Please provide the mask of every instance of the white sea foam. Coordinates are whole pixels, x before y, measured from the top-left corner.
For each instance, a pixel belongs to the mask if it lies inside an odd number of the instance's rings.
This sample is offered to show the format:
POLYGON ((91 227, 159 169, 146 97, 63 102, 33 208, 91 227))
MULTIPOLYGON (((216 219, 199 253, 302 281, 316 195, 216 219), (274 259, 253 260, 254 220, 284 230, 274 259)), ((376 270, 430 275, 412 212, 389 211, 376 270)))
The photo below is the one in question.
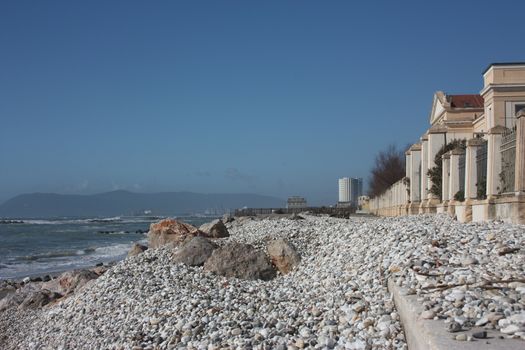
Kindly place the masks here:
MULTIPOLYGON (((23 277, 31 275, 40 275, 73 269, 91 267, 98 263, 103 262, 116 261, 124 258, 134 242, 129 242, 97 247, 67 251, 59 251, 33 255, 16 259, 17 261, 11 261, 7 264, 0 265, 0 279, 23 277)), ((140 243, 145 244, 147 240, 141 240, 140 243)))
POLYGON ((135 223, 150 222, 157 221, 163 217, 124 217, 116 216, 118 217, 98 218, 70 219, 66 218, 62 219, 51 220, 41 219, 22 219, 24 224, 45 225, 75 224, 85 224, 108 223, 135 223))

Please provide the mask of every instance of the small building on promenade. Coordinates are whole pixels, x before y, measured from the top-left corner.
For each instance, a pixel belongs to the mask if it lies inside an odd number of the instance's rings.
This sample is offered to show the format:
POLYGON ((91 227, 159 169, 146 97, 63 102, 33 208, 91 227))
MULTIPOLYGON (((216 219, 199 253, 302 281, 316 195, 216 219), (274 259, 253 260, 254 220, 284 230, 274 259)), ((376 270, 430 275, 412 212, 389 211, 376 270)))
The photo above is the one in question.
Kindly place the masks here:
POLYGON ((434 93, 429 120, 430 127, 406 153, 406 177, 395 184, 379 197, 372 198, 369 203, 370 211, 376 214, 388 216, 446 212, 463 222, 499 219, 510 222, 525 224, 525 63, 492 63, 483 72, 483 86, 479 94, 449 95, 440 91, 434 93))
POLYGON ((307 202, 305 198, 304 197, 296 196, 292 196, 288 198, 287 203, 287 209, 291 209, 295 210, 296 209, 298 210, 307 208, 307 202))

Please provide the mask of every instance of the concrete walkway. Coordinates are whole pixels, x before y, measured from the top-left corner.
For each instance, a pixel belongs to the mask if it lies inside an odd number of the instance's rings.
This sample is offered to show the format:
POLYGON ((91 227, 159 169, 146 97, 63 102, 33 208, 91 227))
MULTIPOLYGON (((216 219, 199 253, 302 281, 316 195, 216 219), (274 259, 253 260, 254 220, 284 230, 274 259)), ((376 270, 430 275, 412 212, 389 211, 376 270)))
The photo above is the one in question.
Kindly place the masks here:
POLYGON ((525 350, 525 341, 517 339, 499 338, 502 336, 506 336, 498 331, 485 329, 481 327, 477 327, 467 331, 454 333, 447 332, 446 325, 442 320, 426 320, 419 317, 424 308, 417 300, 417 295, 406 295, 406 290, 396 285, 391 278, 388 283, 389 292, 393 293, 395 305, 400 316, 408 346, 410 350, 450 350, 454 349, 463 350, 491 350, 495 349, 516 350, 525 350), (487 339, 472 339, 472 341, 459 341, 452 338, 459 334, 465 333, 469 336, 476 332, 486 330, 488 334, 487 339))

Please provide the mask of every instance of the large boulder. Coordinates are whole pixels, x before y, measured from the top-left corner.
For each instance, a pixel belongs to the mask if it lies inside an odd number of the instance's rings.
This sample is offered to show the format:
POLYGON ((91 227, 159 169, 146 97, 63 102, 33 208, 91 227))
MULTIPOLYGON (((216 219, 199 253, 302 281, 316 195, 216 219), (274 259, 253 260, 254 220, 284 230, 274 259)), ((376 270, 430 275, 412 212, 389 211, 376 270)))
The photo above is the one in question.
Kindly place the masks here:
POLYGON ((41 287, 41 283, 28 283, 17 289, 14 293, 10 293, 5 296, 0 301, 0 311, 3 311, 7 309, 12 307, 16 307, 21 304, 22 304, 24 300, 33 294, 39 291, 41 287))
POLYGON ((44 289, 35 292, 28 295, 18 307, 20 309, 39 308, 63 296, 58 293, 44 289))
POLYGON ((295 248, 292 244, 287 241, 283 239, 277 239, 269 242, 267 246, 267 251, 273 264, 274 264, 281 273, 286 274, 293 270, 300 262, 300 257, 295 248))
POLYGON ((194 236, 203 235, 196 227, 173 219, 165 219, 159 222, 151 224, 148 236, 148 244, 150 248, 157 248, 166 244, 171 244, 178 245, 186 240, 190 236, 194 236))
POLYGON ((129 257, 138 255, 142 253, 148 249, 146 246, 136 243, 135 243, 129 251, 127 256, 129 257))
POLYGON ((224 214, 222 218, 223 223, 230 223, 234 221, 235 219, 232 215, 228 214, 224 214))
POLYGON ((183 263, 190 266, 202 266, 205 262, 211 255, 216 246, 207 239, 203 237, 196 236, 186 242, 178 249, 177 249, 173 255, 174 262, 179 263, 183 263))
POLYGON ((50 291, 56 292, 62 294, 69 294, 82 287, 88 282, 99 277, 98 274, 90 270, 74 270, 65 272, 58 277, 57 280, 59 286, 58 290, 55 288, 49 288, 50 291))
POLYGON ((260 279, 265 280, 269 280, 275 277, 276 273, 274 268, 267 258, 264 252, 256 250, 252 245, 237 243, 233 243, 214 250, 211 256, 204 264, 204 270, 210 272, 227 277, 234 277, 242 279, 251 280, 260 279))
POLYGON ((213 238, 220 238, 229 237, 229 233, 228 230, 221 219, 217 219, 209 223, 206 223, 200 226, 199 230, 203 232, 206 236, 206 237, 213 238))
POLYGON ((5 281, 0 281, 0 300, 9 295, 10 294, 15 293, 17 288, 12 284, 5 281))

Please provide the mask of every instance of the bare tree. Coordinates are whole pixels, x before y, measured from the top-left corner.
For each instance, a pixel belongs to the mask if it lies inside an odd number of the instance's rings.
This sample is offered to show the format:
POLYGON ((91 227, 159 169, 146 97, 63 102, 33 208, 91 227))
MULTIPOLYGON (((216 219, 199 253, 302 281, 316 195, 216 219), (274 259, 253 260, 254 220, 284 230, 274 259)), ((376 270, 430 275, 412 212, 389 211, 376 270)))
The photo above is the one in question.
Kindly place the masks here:
POLYGON ((376 156, 374 165, 371 171, 369 182, 369 195, 372 197, 378 196, 383 193, 392 185, 405 177, 405 153, 403 149, 398 149, 396 145, 390 144, 385 151, 380 151, 376 156))

